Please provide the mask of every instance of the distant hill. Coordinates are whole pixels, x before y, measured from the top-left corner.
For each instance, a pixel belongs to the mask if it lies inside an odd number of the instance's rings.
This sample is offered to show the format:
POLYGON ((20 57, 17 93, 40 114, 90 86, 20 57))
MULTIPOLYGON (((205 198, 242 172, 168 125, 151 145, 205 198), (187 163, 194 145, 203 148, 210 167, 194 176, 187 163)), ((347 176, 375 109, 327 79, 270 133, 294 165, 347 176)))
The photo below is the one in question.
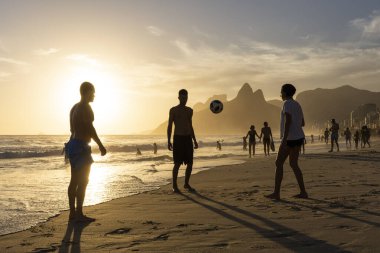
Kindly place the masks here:
POLYGON ((278 100, 274 99, 275 100, 268 100, 267 103, 274 105, 282 109, 283 103, 283 101, 282 100, 278 100))
POLYGON ((323 124, 334 117, 340 124, 344 119, 349 120, 351 111, 356 109, 360 105, 369 103, 373 103, 380 107, 380 92, 372 92, 370 91, 357 89, 348 85, 346 85, 333 89, 323 89, 319 88, 314 90, 306 91, 299 93, 296 98, 301 105, 302 106, 307 127, 311 122, 323 124))
MULTIPOLYGON (((262 90, 257 90, 254 92, 249 84, 245 83, 239 91, 236 97, 230 101, 227 101, 225 95, 214 96, 208 99, 204 104, 198 102, 196 111, 194 108, 193 125, 197 135, 204 134, 212 135, 229 134, 239 134, 244 135, 248 132, 250 125, 255 125, 257 130, 260 131, 264 121, 267 121, 274 131, 279 128, 280 108, 266 102, 262 90), (224 101, 224 109, 222 113, 218 114, 213 114, 208 107, 210 101, 215 98, 224 101)), ((151 134, 165 134, 167 127, 167 121, 156 128, 151 134)))

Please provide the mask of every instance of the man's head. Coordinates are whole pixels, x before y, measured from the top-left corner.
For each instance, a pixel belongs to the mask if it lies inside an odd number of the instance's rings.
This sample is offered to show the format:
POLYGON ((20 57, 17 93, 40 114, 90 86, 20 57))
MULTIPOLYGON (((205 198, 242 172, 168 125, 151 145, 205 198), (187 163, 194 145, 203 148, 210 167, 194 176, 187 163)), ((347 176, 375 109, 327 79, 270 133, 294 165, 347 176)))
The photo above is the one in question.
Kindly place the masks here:
POLYGON ((268 126, 268 122, 264 122, 264 126, 267 127, 268 126))
POLYGON ((335 119, 331 119, 331 122, 334 123, 336 122, 335 119))
POLYGON ((255 126, 253 125, 251 125, 250 129, 253 130, 255 129, 255 126))
POLYGON ((284 84, 281 89, 281 97, 284 101, 285 100, 289 98, 292 98, 296 91, 296 88, 291 84, 284 84))
POLYGON ((185 105, 186 105, 188 98, 188 93, 186 89, 182 89, 179 91, 179 95, 178 98, 180 102, 180 104, 185 105))
POLYGON ((83 82, 80 87, 80 92, 82 100, 85 100, 87 102, 93 102, 95 95, 95 89, 93 85, 89 82, 83 82))

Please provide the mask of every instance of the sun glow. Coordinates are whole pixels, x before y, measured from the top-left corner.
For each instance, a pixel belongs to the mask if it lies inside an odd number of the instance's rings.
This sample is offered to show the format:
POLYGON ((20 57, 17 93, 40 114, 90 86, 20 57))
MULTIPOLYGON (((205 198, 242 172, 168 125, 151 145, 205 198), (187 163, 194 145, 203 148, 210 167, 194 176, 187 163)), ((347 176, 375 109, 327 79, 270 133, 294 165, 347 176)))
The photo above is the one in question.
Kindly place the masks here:
POLYGON ((91 82, 95 87, 95 97, 94 101, 91 105, 95 115, 95 122, 94 124, 98 132, 102 133, 112 131, 117 120, 117 117, 120 117, 121 109, 124 105, 122 100, 123 88, 121 80, 116 74, 97 65, 82 66, 78 65, 71 68, 67 75, 62 80, 63 86, 59 92, 61 100, 62 108, 67 114, 73 105, 80 100, 79 88, 81 83, 85 81, 91 82))

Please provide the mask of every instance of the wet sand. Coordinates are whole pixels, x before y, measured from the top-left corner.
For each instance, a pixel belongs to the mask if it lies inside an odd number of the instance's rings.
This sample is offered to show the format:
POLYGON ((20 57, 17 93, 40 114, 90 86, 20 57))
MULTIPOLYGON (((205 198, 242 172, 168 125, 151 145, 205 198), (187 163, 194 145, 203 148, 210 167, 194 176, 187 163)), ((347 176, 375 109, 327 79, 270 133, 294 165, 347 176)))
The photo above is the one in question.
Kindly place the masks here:
MULTIPOLYGON (((247 158, 245 164, 216 167, 193 176, 191 182, 197 193, 191 193, 183 190, 182 194, 172 194, 170 185, 164 186, 157 190, 114 200, 84 209, 87 215, 97 218, 95 222, 88 224, 69 222, 67 210, 55 217, 28 230, 0 237, 0 252, 380 252, 380 150, 372 148, 358 151, 345 151, 338 153, 327 153, 305 155, 300 157, 300 164, 310 199, 298 199, 291 197, 299 192, 295 178, 288 164, 284 166, 284 177, 280 201, 269 200, 263 196, 272 192, 274 181, 274 166, 275 156, 247 158)), ((179 185, 184 184, 181 177, 179 185)))

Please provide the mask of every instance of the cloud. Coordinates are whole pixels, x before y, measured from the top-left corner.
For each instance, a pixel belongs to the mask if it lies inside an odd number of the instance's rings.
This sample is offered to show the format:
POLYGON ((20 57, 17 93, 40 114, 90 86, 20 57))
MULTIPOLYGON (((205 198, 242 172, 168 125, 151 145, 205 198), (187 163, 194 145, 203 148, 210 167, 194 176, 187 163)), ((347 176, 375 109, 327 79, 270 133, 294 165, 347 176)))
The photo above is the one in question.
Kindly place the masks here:
POLYGON ((369 17, 365 18, 360 18, 350 21, 350 24, 361 31, 362 37, 368 39, 380 40, 380 12, 378 11, 374 11, 369 17))
POLYGON ((6 63, 16 65, 26 65, 29 63, 21 61, 10 58, 0 57, 0 63, 6 63))
POLYGON ((313 89, 317 87, 326 88, 336 87, 345 84, 350 84, 359 87, 376 87, 380 78, 380 52, 375 48, 358 48, 355 43, 343 43, 329 44, 320 42, 300 47, 285 47, 259 41, 245 40, 238 41, 223 48, 216 48, 203 43, 201 46, 197 46, 183 39, 178 39, 171 43, 182 52, 181 56, 157 64, 147 64, 142 67, 137 67, 131 75, 140 86, 149 89, 155 87, 162 92, 175 89, 179 85, 190 88, 200 96, 207 96, 204 89, 215 90, 211 93, 235 95, 237 90, 243 83, 248 82, 255 88, 262 88, 266 96, 278 96, 278 92, 275 88, 285 82, 295 82, 299 91, 313 89))
POLYGON ((85 63, 95 66, 101 66, 101 65, 97 59, 93 58, 88 55, 84 54, 72 54, 65 57, 65 58, 73 61, 85 63))
POLYGON ((154 35, 157 36, 162 36, 164 33, 164 31, 157 27, 153 26, 149 26, 145 28, 149 31, 147 32, 149 32, 154 35))
POLYGON ((192 54, 192 50, 189 45, 185 40, 178 39, 172 42, 183 54, 184 54, 188 56, 192 54))
POLYGON ((47 49, 38 49, 33 51, 34 56, 35 55, 42 56, 47 56, 53 54, 54 54, 60 51, 60 49, 54 48, 51 48, 47 49))
POLYGON ((6 72, 0 72, 0 79, 7 77, 13 74, 6 72))

